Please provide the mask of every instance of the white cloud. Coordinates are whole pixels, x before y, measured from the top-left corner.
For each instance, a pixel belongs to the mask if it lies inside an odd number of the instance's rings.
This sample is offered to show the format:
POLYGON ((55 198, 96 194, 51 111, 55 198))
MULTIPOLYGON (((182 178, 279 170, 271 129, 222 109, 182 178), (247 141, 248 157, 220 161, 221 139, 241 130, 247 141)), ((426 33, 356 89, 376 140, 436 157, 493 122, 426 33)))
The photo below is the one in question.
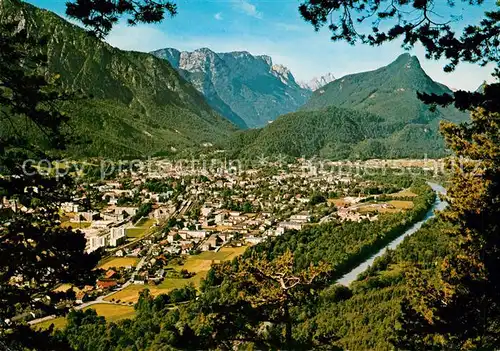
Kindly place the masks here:
POLYGON ((302 29, 304 28, 298 25, 280 22, 278 22, 275 24, 278 29, 286 31, 291 31, 296 32, 304 30, 302 29))
POLYGON ((219 21, 224 19, 223 18, 223 17, 221 12, 219 12, 215 14, 214 17, 215 19, 219 21))
POLYGON ((163 31, 151 25, 138 25, 133 27, 120 24, 115 26, 112 31, 106 39, 109 44, 120 49, 147 52, 166 47, 170 47, 168 37, 163 31))
POLYGON ((234 7, 237 9, 250 16, 260 19, 262 18, 262 12, 257 11, 257 7, 248 1, 244 0, 239 0, 234 3, 234 7))

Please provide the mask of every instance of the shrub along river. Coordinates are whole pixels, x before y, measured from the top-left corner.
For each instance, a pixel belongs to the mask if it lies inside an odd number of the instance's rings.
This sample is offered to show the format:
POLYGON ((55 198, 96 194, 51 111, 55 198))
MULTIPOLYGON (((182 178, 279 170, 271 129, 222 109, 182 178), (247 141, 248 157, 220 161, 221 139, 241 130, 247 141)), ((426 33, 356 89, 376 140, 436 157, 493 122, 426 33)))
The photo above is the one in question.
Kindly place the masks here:
MULTIPOLYGON (((373 263, 376 258, 381 256, 389 249, 395 249, 407 236, 411 235, 420 229, 423 224, 435 216, 435 212, 444 209, 448 204, 437 196, 433 205, 426 214, 423 219, 414 224, 399 236, 359 265, 340 278, 336 283, 347 286, 354 281, 355 281, 358 275, 366 270, 373 263)), ((446 189, 439 184, 428 182, 428 185, 438 194, 446 194, 446 189)))

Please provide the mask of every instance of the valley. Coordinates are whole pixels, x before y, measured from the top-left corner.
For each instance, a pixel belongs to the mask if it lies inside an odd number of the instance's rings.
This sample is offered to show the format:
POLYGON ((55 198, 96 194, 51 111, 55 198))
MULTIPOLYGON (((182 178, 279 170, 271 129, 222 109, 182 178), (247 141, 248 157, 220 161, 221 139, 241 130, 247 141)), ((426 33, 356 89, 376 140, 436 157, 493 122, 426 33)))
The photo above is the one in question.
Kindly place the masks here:
MULTIPOLYGON (((146 289, 153 298, 166 294, 176 296, 168 309, 181 308, 189 299, 205 291, 208 277, 216 266, 253 252, 267 251, 275 256, 284 246, 294 251, 300 263, 302 253, 319 257, 327 257, 336 272, 332 278, 339 277, 391 241, 428 212, 434 200, 434 193, 425 185, 424 180, 442 176, 439 164, 433 160, 423 161, 416 160, 370 161, 356 163, 319 161, 313 165, 307 160, 256 166, 233 170, 190 166, 183 168, 169 160, 158 158, 141 165, 122 163, 119 171, 99 180, 93 178, 93 171, 83 175, 79 182, 90 185, 98 194, 90 210, 78 204, 77 200, 62 205, 61 210, 67 220, 64 225, 74 227, 85 235, 87 252, 100 252, 103 257, 99 266, 103 270, 95 286, 80 288, 65 285, 58 287, 58 291, 76 290, 75 311, 94 309, 110 323, 130 317, 130 313, 119 314, 125 307, 137 304, 146 289), (302 245, 311 245, 309 249, 298 249, 293 245, 301 238, 308 238, 302 245), (86 227, 78 225, 83 217, 86 227), (139 234, 135 228, 143 228, 139 234)), ((67 324, 60 317, 39 315, 29 322, 34 328, 46 328, 53 322, 59 329, 67 324)), ((69 166, 70 161, 57 166, 69 166)))
MULTIPOLYGON (((487 350, 500 349, 500 274, 499 198, 500 188, 500 83, 499 59, 500 5, 483 4, 489 10, 464 14, 482 21, 456 32, 455 23, 463 19, 459 14, 442 23, 434 0, 415 1, 345 2, 304 0, 299 4, 253 1, 177 3, 173 0, 69 0, 65 3, 45 0, 0 0, 0 350, 150 351, 163 350, 487 350), (494 74, 476 90, 470 89, 486 68, 494 74), (319 30, 329 31, 330 48, 319 46, 319 30)), ((465 2, 456 8, 452 2, 442 6, 455 11, 484 2, 465 2)))

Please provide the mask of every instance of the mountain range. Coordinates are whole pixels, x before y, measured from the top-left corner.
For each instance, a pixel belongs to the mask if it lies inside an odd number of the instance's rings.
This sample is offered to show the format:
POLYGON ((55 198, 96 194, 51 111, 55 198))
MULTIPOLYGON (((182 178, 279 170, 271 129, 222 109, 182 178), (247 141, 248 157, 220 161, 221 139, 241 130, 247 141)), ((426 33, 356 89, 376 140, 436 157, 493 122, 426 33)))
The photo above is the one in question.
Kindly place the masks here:
POLYGON ((332 73, 328 73, 324 75, 319 77, 315 77, 307 82, 303 82, 303 81, 297 83, 303 88, 306 89, 313 91, 315 91, 333 81, 336 79, 334 75, 332 73))
POLYGON ((457 122, 467 121, 468 116, 452 107, 432 110, 417 99, 417 92, 440 94, 452 92, 449 88, 432 80, 424 71, 416 57, 404 54, 388 65, 373 71, 353 74, 337 79, 330 74, 301 86, 286 67, 274 64, 269 56, 254 56, 246 52, 217 53, 205 48, 188 53, 169 48, 156 51, 152 54, 119 50, 89 35, 83 30, 53 13, 16 0, 0 0, 0 22, 15 19, 32 37, 48 37, 47 55, 50 72, 60 74, 64 88, 83 92, 88 98, 60 106, 70 117, 69 127, 75 134, 75 139, 85 139, 87 143, 70 145, 68 151, 71 157, 101 156, 114 158, 208 152, 223 149, 232 156, 253 157, 260 154, 271 155, 280 153, 295 156, 321 156, 331 158, 364 157, 439 157, 447 154, 438 131, 439 120, 445 119, 457 122))
POLYGON ((47 37, 48 66, 51 72, 60 74, 63 85, 66 89, 81 91, 90 98, 77 101, 62 107, 71 118, 69 124, 76 138, 84 139, 87 143, 70 145, 68 152, 74 156, 95 156, 134 157, 152 154, 166 154, 190 148, 200 148, 213 143, 222 143, 236 127, 212 109, 201 94, 189 83, 185 81, 169 63, 150 54, 119 50, 91 36, 84 30, 70 23, 53 13, 16 0, 1 0, 0 5, 0 22, 15 19, 32 37, 47 37))
POLYGON ((353 157, 367 158, 440 157, 446 155, 443 141, 438 131, 439 121, 443 119, 459 122, 467 121, 468 116, 452 107, 438 108, 434 111, 420 101, 417 96, 417 92, 433 93, 437 94, 452 93, 449 88, 432 80, 422 68, 417 58, 408 54, 403 54, 390 64, 377 70, 349 75, 335 80, 316 90, 308 102, 297 112, 282 116, 266 128, 252 133, 250 138, 238 132, 232 139, 233 150, 239 150, 239 156, 285 154, 297 157, 319 155, 323 157, 337 159, 353 157))
POLYGON ((241 128, 251 128, 262 127, 274 120, 280 115, 295 111, 305 103, 311 94, 311 91, 300 86, 287 68, 281 65, 273 64, 272 58, 266 55, 254 56, 245 51, 239 52, 216 53, 206 48, 199 49, 192 52, 182 51, 171 48, 167 48, 152 52, 153 55, 166 60, 188 81, 192 83, 194 87, 206 97, 208 104, 225 117, 241 128))
POLYGON ((301 110, 316 110, 331 106, 351 108, 376 114, 387 117, 392 120, 407 124, 421 124, 436 123, 441 119, 456 121, 462 120, 466 115, 453 108, 442 108, 433 112, 417 98, 417 92, 433 93, 439 95, 452 93, 451 89, 442 84, 433 81, 422 68, 417 57, 406 53, 401 55, 393 62, 376 70, 348 75, 332 82, 315 91, 309 101, 303 106, 301 110))

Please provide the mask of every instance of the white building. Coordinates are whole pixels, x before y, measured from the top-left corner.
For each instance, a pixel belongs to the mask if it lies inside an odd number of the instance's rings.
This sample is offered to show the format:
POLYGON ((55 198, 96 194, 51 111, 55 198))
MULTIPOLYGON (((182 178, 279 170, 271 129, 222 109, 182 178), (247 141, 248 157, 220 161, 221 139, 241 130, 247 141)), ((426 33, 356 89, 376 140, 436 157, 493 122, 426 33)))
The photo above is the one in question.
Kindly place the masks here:
POLYGON ((301 230, 302 228, 302 223, 294 222, 280 222, 278 225, 276 233, 277 235, 281 235, 287 230, 301 230))
POLYGON ((201 210, 201 212, 202 216, 207 217, 211 215, 213 211, 213 209, 209 207, 203 207, 201 210))
POLYGON ((66 202, 61 204, 61 210, 65 213, 75 213, 79 212, 79 205, 72 202, 66 202))
POLYGON ((92 222, 92 227, 95 228, 103 228, 101 229, 107 228, 114 224, 116 222, 113 220, 100 220, 92 222))
POLYGON ((84 232, 86 240, 86 249, 87 253, 89 253, 106 246, 109 240, 109 232, 102 231, 96 228, 88 228, 81 231, 84 232))
POLYGON ((93 217, 99 214, 99 212, 95 211, 88 211, 84 212, 77 212, 74 218, 70 220, 72 221, 70 222, 79 222, 81 221, 92 222, 93 217))
POLYGON ((253 245, 255 245, 261 243, 264 239, 263 237, 259 237, 249 236, 250 237, 245 237, 245 242, 249 243, 253 245))
POLYGON ((308 213, 301 213, 293 215, 290 218, 291 221, 294 222, 302 223, 309 222, 309 221, 311 217, 308 213))
POLYGON ((119 227, 117 228, 111 228, 110 233, 109 245, 114 247, 118 246, 124 242, 126 240, 125 227, 119 227))
POLYGON ((218 224, 222 224, 220 223, 224 222, 225 218, 226 218, 226 214, 224 213, 220 213, 216 215, 215 216, 215 223, 218 224))
POLYGON ((138 210, 138 207, 132 207, 128 206, 126 207, 116 207, 115 210, 115 214, 121 214, 124 212, 131 216, 135 216, 138 210))
POLYGON ((169 208, 165 207, 160 207, 156 209, 155 209, 153 213, 153 217, 156 219, 165 219, 169 217, 170 213, 174 212, 169 208))
POLYGON ((207 235, 207 231, 201 230, 182 230, 177 233, 184 239, 197 238, 202 239, 206 237, 207 235))

